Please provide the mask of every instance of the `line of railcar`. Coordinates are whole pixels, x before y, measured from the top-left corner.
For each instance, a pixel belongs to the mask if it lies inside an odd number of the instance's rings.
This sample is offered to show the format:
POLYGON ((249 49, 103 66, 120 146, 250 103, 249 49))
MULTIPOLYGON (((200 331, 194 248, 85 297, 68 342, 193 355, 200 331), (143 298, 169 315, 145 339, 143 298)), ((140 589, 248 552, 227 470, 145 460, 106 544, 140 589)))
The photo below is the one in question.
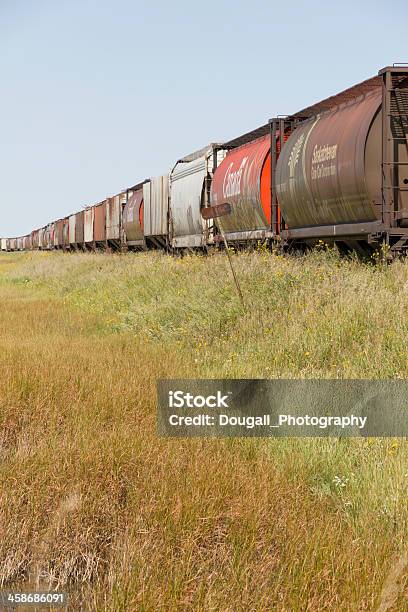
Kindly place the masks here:
POLYGON ((341 248, 367 252, 385 244, 390 253, 406 252, 408 245, 408 66, 395 65, 381 69, 377 75, 338 94, 291 115, 272 119, 254 130, 226 143, 211 144, 194 153, 179 159, 167 175, 148 179, 79 212, 58 220, 23 237, 2 239, 0 245, 2 251, 102 249, 138 249, 161 248, 169 250, 206 248, 221 241, 222 233, 229 241, 244 244, 256 240, 279 241, 285 245, 310 245, 321 239, 338 243, 341 248), (216 219, 208 219, 202 209, 226 205, 231 213, 216 219))

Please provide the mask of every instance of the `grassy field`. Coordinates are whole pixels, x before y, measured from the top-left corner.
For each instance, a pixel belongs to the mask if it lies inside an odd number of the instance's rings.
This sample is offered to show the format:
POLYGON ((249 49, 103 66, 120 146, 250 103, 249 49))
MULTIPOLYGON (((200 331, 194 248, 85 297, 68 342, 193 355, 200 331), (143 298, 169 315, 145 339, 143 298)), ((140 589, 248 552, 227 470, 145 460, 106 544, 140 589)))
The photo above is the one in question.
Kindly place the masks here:
POLYGON ((71 592, 71 609, 98 610, 309 611, 408 610, 407 538, 408 516, 408 446, 404 439, 289 439, 169 440, 157 438, 155 422, 155 384, 158 377, 231 377, 408 378, 408 262, 396 262, 387 268, 339 258, 323 249, 300 258, 273 256, 263 252, 233 256, 246 303, 242 307, 231 281, 225 256, 171 258, 162 254, 4 254, 0 256, 0 587, 62 588, 71 592))

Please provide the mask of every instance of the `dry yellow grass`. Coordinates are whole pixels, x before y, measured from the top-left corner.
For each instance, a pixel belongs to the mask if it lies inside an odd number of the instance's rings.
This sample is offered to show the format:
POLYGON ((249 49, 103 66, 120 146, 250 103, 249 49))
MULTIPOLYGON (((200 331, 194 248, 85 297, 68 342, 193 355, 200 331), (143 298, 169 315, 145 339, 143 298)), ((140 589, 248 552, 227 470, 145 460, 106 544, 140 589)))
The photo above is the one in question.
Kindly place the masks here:
POLYGON ((242 309, 233 289, 224 257, 174 259, 158 254, 124 256, 39 254, 0 256, 0 411, 1 427, 0 585, 69 589, 72 610, 334 610, 408 610, 406 566, 400 565, 407 548, 407 501, 408 467, 407 446, 405 440, 166 440, 157 438, 155 424, 155 384, 158 377, 407 377, 408 264, 398 262, 385 270, 339 259, 332 253, 315 253, 300 259, 246 253, 234 259, 245 292, 246 308, 242 309))

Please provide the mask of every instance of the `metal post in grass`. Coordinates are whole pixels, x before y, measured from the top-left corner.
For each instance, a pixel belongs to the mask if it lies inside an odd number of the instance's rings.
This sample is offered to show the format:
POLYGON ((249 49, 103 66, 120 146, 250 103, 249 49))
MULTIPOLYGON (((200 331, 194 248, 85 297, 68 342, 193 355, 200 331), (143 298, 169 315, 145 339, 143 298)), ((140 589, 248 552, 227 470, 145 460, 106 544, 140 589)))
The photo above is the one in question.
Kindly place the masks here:
MULTIPOLYGON (((230 204, 227 203, 215 206, 211 206, 203 208, 201 212, 203 219, 207 220, 221 217, 227 215, 231 213, 231 208, 230 204)), ((245 305, 244 300, 242 292, 233 264, 231 255, 229 249, 228 243, 224 232, 221 226, 219 226, 219 230, 225 247, 232 274, 237 290, 239 296, 243 307, 245 305)))

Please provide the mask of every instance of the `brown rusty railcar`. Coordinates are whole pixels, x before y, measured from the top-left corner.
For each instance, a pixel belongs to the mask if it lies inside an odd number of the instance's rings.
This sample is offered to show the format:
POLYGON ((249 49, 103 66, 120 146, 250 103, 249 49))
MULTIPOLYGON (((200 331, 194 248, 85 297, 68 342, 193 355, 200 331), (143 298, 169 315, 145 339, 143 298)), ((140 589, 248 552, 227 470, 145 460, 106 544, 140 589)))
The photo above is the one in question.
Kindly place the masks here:
MULTIPOLYGON (((408 244, 408 67, 394 66, 381 70, 378 76, 330 99, 325 107, 316 106, 302 114, 311 114, 293 130, 277 161, 275 176, 275 191, 286 225, 281 235, 288 241, 312 243, 319 239, 341 243, 350 248, 359 250, 385 243, 393 252, 406 251, 408 244)), ((289 128, 290 121, 284 123, 289 128)))
POLYGON ((81 211, 75 214, 75 243, 77 247, 82 248, 84 247, 84 220, 85 212, 81 211))
POLYGON ((106 205, 105 201, 104 201, 94 207, 94 242, 96 246, 101 247, 106 247, 106 205))

